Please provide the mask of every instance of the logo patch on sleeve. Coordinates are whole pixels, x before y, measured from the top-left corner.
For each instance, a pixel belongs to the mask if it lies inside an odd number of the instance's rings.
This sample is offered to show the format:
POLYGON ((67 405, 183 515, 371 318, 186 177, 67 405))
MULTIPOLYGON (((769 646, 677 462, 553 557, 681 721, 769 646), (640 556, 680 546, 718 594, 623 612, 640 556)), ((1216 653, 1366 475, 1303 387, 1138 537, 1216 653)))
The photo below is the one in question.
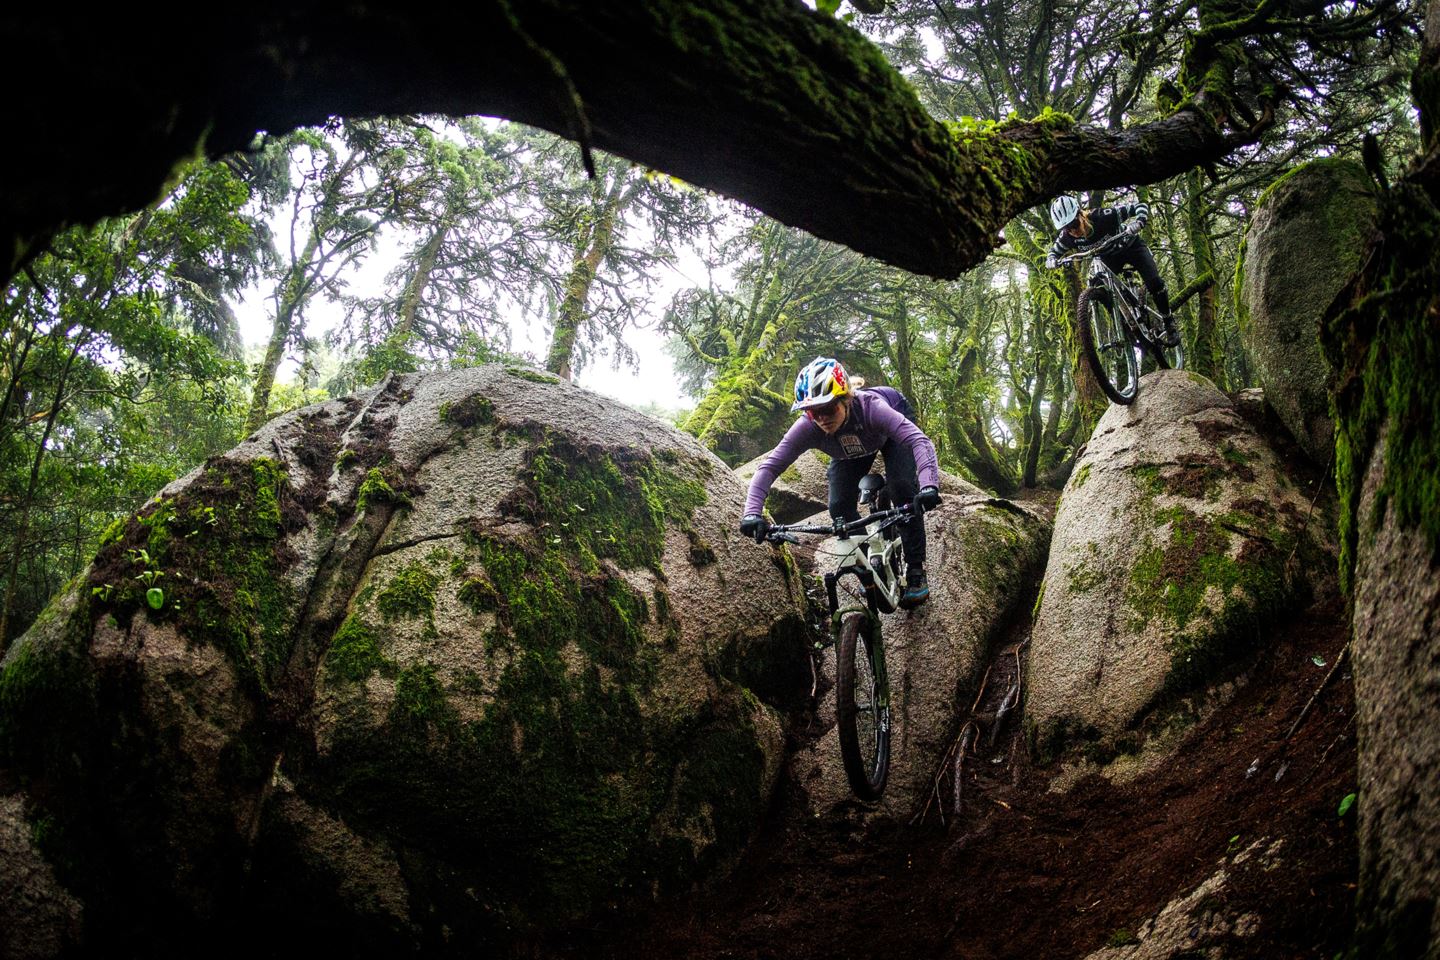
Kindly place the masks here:
POLYGON ((847 458, 856 458, 866 455, 864 445, 859 437, 854 434, 842 434, 838 438, 847 458))

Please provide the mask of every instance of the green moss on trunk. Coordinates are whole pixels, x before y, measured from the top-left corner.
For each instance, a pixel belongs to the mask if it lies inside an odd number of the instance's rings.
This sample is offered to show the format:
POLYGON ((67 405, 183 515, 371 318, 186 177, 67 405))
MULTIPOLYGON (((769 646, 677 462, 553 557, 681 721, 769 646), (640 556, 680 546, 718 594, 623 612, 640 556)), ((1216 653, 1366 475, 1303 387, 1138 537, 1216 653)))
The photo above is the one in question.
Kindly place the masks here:
POLYGON ((1383 255, 1372 258, 1370 271, 1350 289, 1348 301, 1328 318, 1325 329, 1326 356, 1335 372, 1336 479, 1341 505, 1341 581, 1347 591, 1352 590, 1359 537, 1370 535, 1366 523, 1376 521, 1387 504, 1401 527, 1420 530, 1435 554, 1440 556, 1440 389, 1440 340, 1435 319, 1440 310, 1440 211, 1422 187, 1403 182, 1382 200, 1380 231, 1384 238, 1383 255), (1386 433, 1385 462, 1373 518, 1358 516, 1364 478, 1382 431, 1386 433))

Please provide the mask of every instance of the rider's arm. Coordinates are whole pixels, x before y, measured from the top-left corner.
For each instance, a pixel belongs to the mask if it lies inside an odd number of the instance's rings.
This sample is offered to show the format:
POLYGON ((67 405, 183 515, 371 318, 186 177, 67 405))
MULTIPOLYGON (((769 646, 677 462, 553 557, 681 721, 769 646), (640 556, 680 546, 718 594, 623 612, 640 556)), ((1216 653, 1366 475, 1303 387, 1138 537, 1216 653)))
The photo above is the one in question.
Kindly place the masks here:
POLYGON ((1138 220, 1143 226, 1148 220, 1150 212, 1148 205, 1142 202, 1124 205, 1116 208, 1118 218, 1122 222, 1132 219, 1138 220))
POLYGON ((916 461, 918 487, 939 487, 938 459, 932 442, 915 424, 885 404, 873 404, 869 410, 870 422, 877 428, 908 447, 916 461))
POLYGON ((792 464, 806 450, 816 447, 824 432, 807 418, 802 417, 794 423, 780 442, 763 460, 751 479, 742 516, 761 514, 769 491, 776 477, 792 464))

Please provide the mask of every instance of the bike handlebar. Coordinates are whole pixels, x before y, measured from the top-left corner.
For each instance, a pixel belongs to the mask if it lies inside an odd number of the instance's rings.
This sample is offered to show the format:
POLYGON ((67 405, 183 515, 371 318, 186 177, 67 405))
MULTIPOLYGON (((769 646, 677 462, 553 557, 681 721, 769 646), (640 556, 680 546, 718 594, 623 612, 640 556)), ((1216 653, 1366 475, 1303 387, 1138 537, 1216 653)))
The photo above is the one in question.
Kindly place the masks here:
POLYGON ((1126 232, 1121 232, 1110 237, 1092 247, 1069 254, 1056 260, 1056 265, 1060 266, 1100 255, 1119 244, 1123 240, 1130 239, 1133 235, 1126 232))
POLYGON ((775 525, 770 527, 766 534, 766 539, 773 543, 786 542, 796 544, 802 542, 791 534, 795 533, 837 535, 848 534, 882 521, 893 521, 914 516, 914 505, 908 503, 882 511, 874 512, 857 520, 829 525, 775 525))

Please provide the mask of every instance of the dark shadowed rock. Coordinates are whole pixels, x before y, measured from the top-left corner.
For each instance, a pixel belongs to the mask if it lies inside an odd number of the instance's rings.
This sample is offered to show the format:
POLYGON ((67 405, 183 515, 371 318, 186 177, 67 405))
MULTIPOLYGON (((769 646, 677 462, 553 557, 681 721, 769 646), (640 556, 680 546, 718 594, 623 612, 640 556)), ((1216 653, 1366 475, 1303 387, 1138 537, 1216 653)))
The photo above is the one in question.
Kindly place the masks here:
POLYGON ((80 943, 82 909, 80 903, 58 882, 54 868, 44 857, 39 848, 47 839, 47 831, 51 825, 28 805, 20 793, 0 796, 0 956, 9 960, 45 960, 58 956, 80 943))
POLYGON ((279 417, 231 452, 185 477, 107 533, 91 568, 7 654, 0 677, 2 771, 35 788, 36 816, 53 823, 69 891, 83 905, 91 944, 121 936, 162 953, 226 929, 240 939, 266 935, 246 920, 254 913, 295 931, 296 941, 363 953, 466 948, 532 937, 594 913, 662 895, 727 870, 757 828, 781 763, 782 731, 773 701, 792 694, 804 669, 798 583, 732 531, 744 487, 690 437, 629 409, 534 372, 493 367, 389 380, 367 393, 279 417))
POLYGON ((1136 404, 1108 408, 1062 496, 1031 644, 1027 720, 1042 754, 1049 755, 1074 738, 1097 740, 1113 749, 1151 711, 1220 677, 1228 666, 1263 642, 1262 625, 1304 604, 1317 590, 1332 589, 1328 509, 1323 501, 1310 516, 1311 490, 1300 489, 1253 427, 1209 381, 1188 372, 1164 371, 1145 376, 1136 404))
POLYGON ((1246 233, 1241 292, 1247 318, 1246 339, 1265 398, 1311 459, 1323 467, 1329 463, 1335 445, 1327 386, 1328 371, 1320 344, 1320 317, 1358 267, 1378 219, 1378 203, 1371 180, 1362 166, 1352 161, 1325 159, 1299 167, 1270 187, 1255 210, 1246 233))

